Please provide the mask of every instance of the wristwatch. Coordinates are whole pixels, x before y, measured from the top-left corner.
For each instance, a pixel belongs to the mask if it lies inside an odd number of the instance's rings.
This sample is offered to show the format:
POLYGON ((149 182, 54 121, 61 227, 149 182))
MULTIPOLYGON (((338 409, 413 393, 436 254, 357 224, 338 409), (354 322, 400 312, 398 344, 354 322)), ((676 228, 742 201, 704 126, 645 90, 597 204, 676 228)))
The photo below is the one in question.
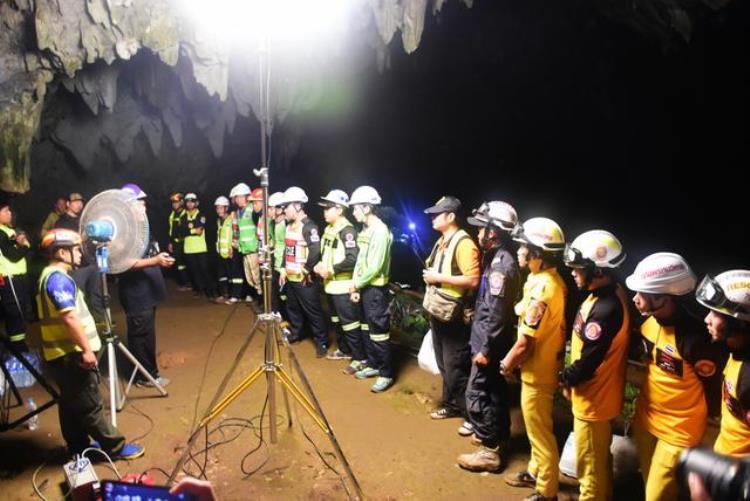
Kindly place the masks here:
POLYGON ((502 360, 499 363, 499 371, 501 375, 505 376, 507 373, 508 372, 502 360))

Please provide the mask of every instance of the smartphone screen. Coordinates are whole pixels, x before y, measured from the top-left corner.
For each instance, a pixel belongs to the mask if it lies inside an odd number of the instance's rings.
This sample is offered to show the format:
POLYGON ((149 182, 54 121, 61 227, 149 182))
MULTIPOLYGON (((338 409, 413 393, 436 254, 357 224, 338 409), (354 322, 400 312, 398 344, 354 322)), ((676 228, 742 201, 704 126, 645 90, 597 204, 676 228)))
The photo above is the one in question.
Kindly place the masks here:
POLYGON ((167 486, 153 486, 123 482, 104 480, 102 483, 102 501, 109 501, 193 501, 197 498, 190 494, 171 495, 167 486))

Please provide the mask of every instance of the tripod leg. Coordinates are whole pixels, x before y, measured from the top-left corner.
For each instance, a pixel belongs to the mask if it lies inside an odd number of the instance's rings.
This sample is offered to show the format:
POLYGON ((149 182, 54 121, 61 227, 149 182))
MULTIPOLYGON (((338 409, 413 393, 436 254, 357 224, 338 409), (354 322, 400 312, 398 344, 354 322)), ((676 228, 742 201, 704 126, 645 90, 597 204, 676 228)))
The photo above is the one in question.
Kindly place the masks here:
POLYGON ((118 408, 117 403, 119 399, 119 385, 116 362, 115 351, 114 353, 113 343, 107 343, 108 370, 109 374, 109 383, 111 422, 115 428, 117 425, 117 416, 116 416, 118 408))
MULTIPOLYGON (((284 344, 279 322, 280 318, 277 316, 274 323, 274 335, 276 342, 276 354, 277 366, 282 367, 282 349, 284 344)), ((293 424, 292 415, 290 407, 288 393, 285 386, 282 386, 284 400, 287 418, 287 427, 291 428, 293 424)))
MULTIPOLYGON (((133 374, 131 374, 130 382, 132 382, 136 371, 140 372, 142 376, 143 376, 154 385, 162 396, 168 396, 167 392, 143 366, 121 342, 117 341, 116 343, 119 350, 134 366, 133 374)), ((125 398, 128 394, 123 395, 123 404, 125 398)), ((131 386, 128 383, 128 388, 131 386)))
POLYGON ((209 422, 212 411, 220 400, 225 389, 238 365, 243 358, 245 353, 256 333, 259 322, 257 317, 248 336, 240 348, 232 365, 224 377, 213 397, 204 418, 200 421, 200 425, 195 428, 191 433, 187 446, 185 450, 172 471, 167 482, 169 486, 175 481, 177 474, 181 471, 194 444, 198 437, 198 431, 209 422))
POLYGON ((350 481, 354 487, 357 499, 363 499, 363 493, 354 473, 346 458, 326 417, 300 364, 293 351, 290 346, 288 350, 289 357, 311 401, 314 406, 320 421, 325 425, 320 427, 327 434, 337 456, 345 470, 350 481))

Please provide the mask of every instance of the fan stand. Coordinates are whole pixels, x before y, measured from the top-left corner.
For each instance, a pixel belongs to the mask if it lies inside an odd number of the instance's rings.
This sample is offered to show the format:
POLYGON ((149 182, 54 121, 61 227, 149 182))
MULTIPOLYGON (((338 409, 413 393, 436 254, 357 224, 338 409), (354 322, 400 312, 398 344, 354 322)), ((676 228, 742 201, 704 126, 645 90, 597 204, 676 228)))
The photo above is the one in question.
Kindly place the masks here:
POLYGON ((104 346, 99 355, 100 359, 106 351, 108 366, 110 416, 112 425, 117 427, 117 419, 116 414, 124 407, 126 399, 134 381, 136 373, 139 373, 155 387, 163 398, 169 394, 143 366, 112 331, 112 325, 110 305, 110 297, 107 284, 106 273, 107 268, 106 261, 103 257, 108 252, 101 250, 106 248, 108 244, 100 241, 97 245, 97 261, 99 265, 99 271, 103 294, 103 302, 105 314, 105 329, 101 335, 104 346), (134 368, 124 392, 118 376, 116 353, 115 348, 119 349, 122 354, 133 364, 134 368))

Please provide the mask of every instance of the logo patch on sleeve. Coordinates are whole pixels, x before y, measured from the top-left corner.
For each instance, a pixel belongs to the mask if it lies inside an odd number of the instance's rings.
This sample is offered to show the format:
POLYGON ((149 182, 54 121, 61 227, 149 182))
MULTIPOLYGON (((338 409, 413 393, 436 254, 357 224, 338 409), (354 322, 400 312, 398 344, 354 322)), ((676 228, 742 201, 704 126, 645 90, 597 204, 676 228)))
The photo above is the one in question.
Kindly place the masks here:
POLYGON ((354 235, 351 233, 347 233, 345 236, 345 240, 344 244, 345 248, 354 248, 356 245, 355 238, 354 240, 354 235))
POLYGON ((590 341, 594 341, 598 340, 601 336, 602 332, 601 326, 596 322, 591 322, 586 325, 584 333, 585 338, 590 341))
POLYGON ((717 369, 715 364, 713 361, 706 359, 702 359, 695 362, 694 367, 697 374, 702 377, 707 378, 712 376, 715 374, 717 369))
POLYGON ((320 241, 320 237, 318 234, 318 233, 317 229, 313 228, 310 232, 310 241, 313 242, 318 242, 320 241))
POLYGON ((526 311, 524 322, 529 328, 536 329, 539 325, 548 305, 544 303, 536 300, 532 300, 529 306, 526 311))
POLYGON ((491 295, 496 296, 502 296, 505 291, 505 275, 499 272, 491 272, 489 279, 490 287, 490 291, 491 295))

